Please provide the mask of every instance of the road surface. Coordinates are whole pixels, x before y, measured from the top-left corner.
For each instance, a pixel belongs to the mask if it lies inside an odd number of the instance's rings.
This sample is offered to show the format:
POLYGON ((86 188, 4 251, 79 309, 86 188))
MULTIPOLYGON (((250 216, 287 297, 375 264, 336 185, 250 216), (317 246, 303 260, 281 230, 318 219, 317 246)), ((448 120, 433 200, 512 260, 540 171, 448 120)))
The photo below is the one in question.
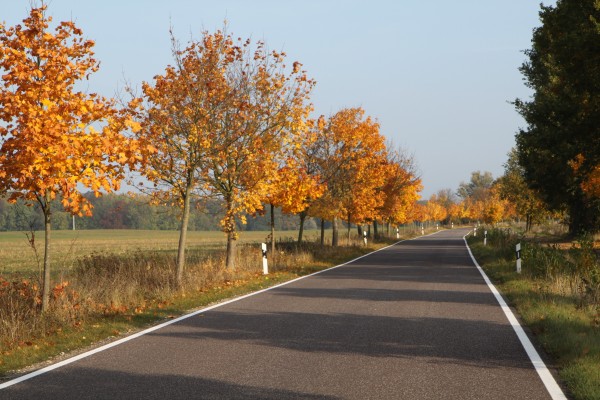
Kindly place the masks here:
POLYGON ((497 301, 471 260, 462 238, 464 230, 451 230, 400 243, 343 266, 198 314, 64 366, 0 390, 0 399, 255 399, 547 399, 551 398, 497 301))

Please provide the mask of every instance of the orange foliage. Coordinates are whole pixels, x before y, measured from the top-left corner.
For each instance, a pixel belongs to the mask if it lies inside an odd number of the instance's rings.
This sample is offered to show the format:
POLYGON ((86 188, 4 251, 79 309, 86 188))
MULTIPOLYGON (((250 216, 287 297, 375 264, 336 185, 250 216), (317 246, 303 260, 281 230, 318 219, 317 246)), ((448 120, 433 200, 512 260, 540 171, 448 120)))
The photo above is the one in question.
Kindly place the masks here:
POLYGON ((262 202, 268 195, 275 196, 292 209, 301 206, 285 198, 291 191, 273 189, 279 173, 304 184, 312 185, 300 168, 294 177, 291 169, 281 170, 289 148, 297 145, 296 139, 307 130, 306 121, 311 108, 307 101, 314 82, 308 78, 297 61, 289 72, 284 63, 286 54, 274 51, 269 52, 262 41, 253 46, 250 40, 235 39, 224 31, 212 33, 205 32, 199 41, 192 40, 184 50, 174 49, 177 67, 168 67, 164 76, 156 76, 154 87, 144 83, 144 94, 150 106, 147 119, 151 122, 144 130, 144 143, 157 149, 148 177, 169 187, 167 198, 189 199, 188 194, 192 189, 224 199, 225 215, 221 222, 222 230, 228 235, 228 250, 227 265, 232 268, 234 254, 233 247, 237 238, 237 223, 245 223, 245 216, 262 209, 262 202))
POLYGON ((137 129, 137 125, 128 120, 125 114, 116 110, 112 101, 95 94, 86 94, 75 90, 75 84, 98 70, 98 63, 92 56, 93 41, 83 39, 81 30, 71 22, 61 22, 52 34, 48 29, 51 18, 45 16, 45 6, 32 9, 23 26, 10 27, 0 26, 0 69, 3 73, 0 83, 0 119, 6 124, 0 125, 0 137, 5 138, 0 155, 0 187, 11 192, 11 200, 22 198, 32 201, 50 202, 60 193, 65 208, 79 215, 91 213, 91 207, 79 191, 83 186, 98 195, 103 191, 110 191, 118 189, 127 165, 133 165, 141 159, 136 153, 136 143, 120 134, 126 129, 137 129))
POLYGON ((318 138, 318 131, 312 128, 312 123, 291 132, 289 145, 283 148, 283 159, 280 163, 280 168, 269 178, 270 188, 266 198, 267 202, 281 208, 284 213, 297 214, 306 210, 312 202, 322 196, 325 186, 319 173, 312 164, 311 153, 318 138))
POLYGON ((412 218, 411 216, 415 205, 420 197, 419 193, 422 189, 421 180, 414 175, 411 164, 412 160, 406 158, 395 151, 389 155, 387 163, 384 170, 385 178, 385 182, 383 187, 384 199, 383 207, 379 210, 379 217, 385 221, 392 223, 399 224, 408 223, 412 218))
POLYGON ((98 70, 98 63, 93 57, 93 41, 83 39, 81 30, 71 22, 60 22, 52 34, 49 30, 50 17, 45 16, 46 5, 38 8, 32 8, 29 17, 23 21, 23 26, 7 27, 0 25, 0 70, 2 77, 0 84, 0 136, 3 140, 0 156, 0 191, 11 192, 9 201, 15 201, 19 198, 38 203, 43 211, 45 226, 44 277, 42 309, 47 310, 49 303, 50 285, 49 245, 51 221, 51 204, 59 194, 64 207, 73 214, 91 215, 91 206, 79 191, 84 187, 97 195, 119 189, 127 166, 132 167, 141 161, 136 142, 121 134, 125 130, 136 130, 140 127, 130 120, 125 112, 117 110, 113 100, 108 100, 96 94, 87 94, 76 90, 75 85, 98 70))
MULTIPOLYGON (((581 181, 580 186, 583 192, 587 195, 591 197, 600 197, 600 165, 593 165, 590 167, 588 167, 588 173, 583 177, 581 177, 581 181)), ((576 175, 582 175, 584 169, 583 167, 586 161, 585 157, 580 153, 575 159, 570 162, 570 165, 576 175)))
POLYGON ((432 195, 426 206, 426 210, 429 221, 442 221, 446 219, 448 215, 448 213, 445 207, 438 203, 435 195, 432 195))
POLYGON ((364 117, 364 111, 360 108, 342 109, 331 117, 323 127, 323 135, 319 157, 320 167, 326 180, 327 190, 312 212, 326 219, 343 218, 349 222, 359 223, 376 218, 376 210, 382 206, 384 201, 383 193, 379 190, 384 184, 385 174, 381 172, 385 162, 386 151, 383 137, 379 132, 379 124, 369 117, 364 117))

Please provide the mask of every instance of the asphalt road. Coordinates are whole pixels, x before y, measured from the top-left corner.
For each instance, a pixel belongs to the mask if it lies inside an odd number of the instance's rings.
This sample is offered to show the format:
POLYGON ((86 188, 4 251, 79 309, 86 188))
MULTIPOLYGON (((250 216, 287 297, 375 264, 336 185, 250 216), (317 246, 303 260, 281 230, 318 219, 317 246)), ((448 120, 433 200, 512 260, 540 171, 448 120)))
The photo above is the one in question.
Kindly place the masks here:
POLYGON ((341 267, 205 312, 12 386, 0 391, 0 399, 280 399, 548 399, 549 395, 503 312, 468 255, 462 237, 466 231, 452 230, 401 243, 341 267))

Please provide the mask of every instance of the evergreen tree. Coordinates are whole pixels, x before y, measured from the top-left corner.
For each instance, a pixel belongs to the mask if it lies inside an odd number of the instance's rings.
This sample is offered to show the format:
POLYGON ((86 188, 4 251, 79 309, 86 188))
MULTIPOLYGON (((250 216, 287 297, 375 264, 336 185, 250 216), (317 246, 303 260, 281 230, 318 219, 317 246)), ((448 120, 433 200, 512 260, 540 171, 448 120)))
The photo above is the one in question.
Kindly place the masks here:
POLYGON ((517 99, 514 104, 527 123, 527 127, 519 131, 516 137, 519 162, 523 168, 526 181, 531 188, 539 192, 542 198, 553 210, 568 210, 570 233, 574 235, 598 231, 600 224, 600 200, 597 194, 586 192, 585 188, 600 163, 600 25, 600 2, 593 0, 558 0, 555 6, 542 6, 540 14, 542 25, 534 30, 531 49, 525 52, 529 59, 520 69, 528 86, 534 91, 532 98, 526 101, 517 99))

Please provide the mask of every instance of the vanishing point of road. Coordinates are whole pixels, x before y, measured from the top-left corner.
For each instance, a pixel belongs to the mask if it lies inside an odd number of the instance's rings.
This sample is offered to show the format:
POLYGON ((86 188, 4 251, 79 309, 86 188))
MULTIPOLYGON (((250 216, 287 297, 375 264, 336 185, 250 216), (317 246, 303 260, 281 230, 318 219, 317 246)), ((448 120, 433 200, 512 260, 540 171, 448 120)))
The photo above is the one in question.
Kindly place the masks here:
POLYGON ((179 319, 173 323, 151 331, 6 387, 0 391, 0 399, 393 399, 544 399, 561 398, 562 392, 552 393, 543 382, 503 310, 469 255, 463 237, 465 230, 451 230, 399 243, 342 266, 179 319))

